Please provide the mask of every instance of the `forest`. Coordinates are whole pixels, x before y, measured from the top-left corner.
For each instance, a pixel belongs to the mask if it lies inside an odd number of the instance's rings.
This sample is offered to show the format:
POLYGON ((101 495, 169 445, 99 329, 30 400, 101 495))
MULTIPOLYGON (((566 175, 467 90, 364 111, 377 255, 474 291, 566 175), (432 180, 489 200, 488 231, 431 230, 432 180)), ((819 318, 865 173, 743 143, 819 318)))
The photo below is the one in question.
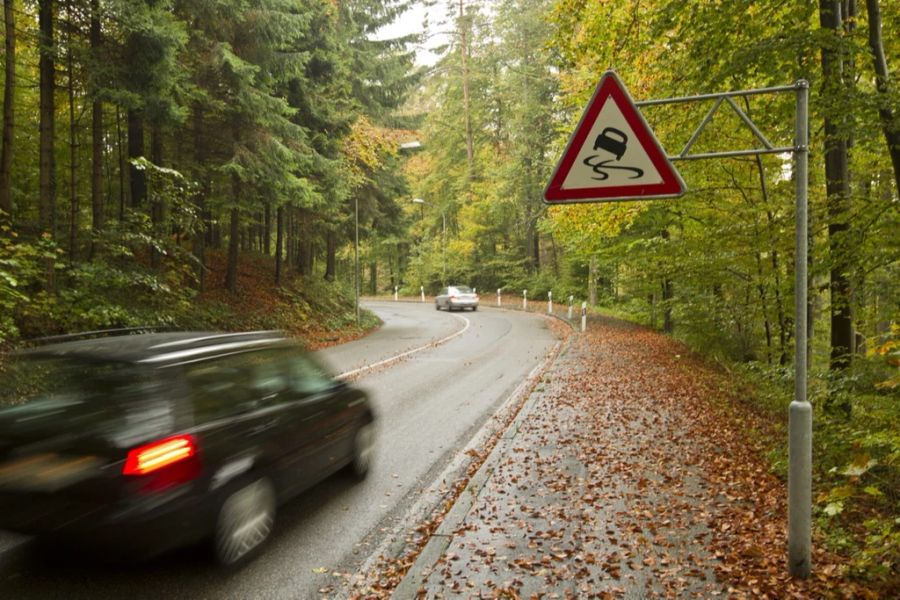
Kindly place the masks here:
POLYGON ((12 1, 5 2, 4 109, 0 194, 3 233, 0 242, 0 341, 104 327, 204 324, 234 327, 216 303, 205 303, 206 313, 198 316, 195 296, 213 288, 223 288, 231 298, 240 294, 239 265, 244 257, 270 257, 272 286, 319 273, 328 283, 336 278, 340 248, 350 238, 355 200, 366 223, 377 219, 383 232, 398 226, 394 198, 404 190, 404 179, 394 165, 403 124, 393 113, 419 77, 405 39, 374 41, 370 35, 402 11, 403 3, 291 1, 12 1))
MULTIPOLYGON (((900 407, 900 75, 900 3, 881 0, 799 0, 788 2, 689 0, 428 0, 438 18, 419 34, 384 39, 377 32, 407 13, 409 0, 4 0, 3 130, 0 151, 0 345, 63 332, 126 326, 283 327, 317 320, 328 297, 344 299, 325 328, 355 327, 347 308, 357 284, 365 295, 433 293, 452 282, 536 298, 576 296, 597 310, 668 332, 730 373, 737 389, 782 423, 790 396, 793 352, 794 190, 790 157, 773 155, 678 163, 689 192, 677 200, 546 206, 541 198, 556 161, 604 70, 615 69, 637 101, 810 82, 809 315, 810 396, 816 409, 816 513, 818 532, 860 578, 896 579, 900 552, 900 407), (280 304, 249 309, 247 298, 264 285, 280 290, 280 304), (425 66, 416 58, 428 36, 443 39, 425 66), (354 239, 359 233, 359 279, 355 281, 354 239)), ((647 107, 643 114, 668 152, 681 149, 710 104, 647 107)), ((777 146, 791 146, 794 129, 793 97, 756 96, 740 106, 777 146)), ((693 148, 701 153, 754 147, 755 139, 734 111, 720 110, 693 148)), ((772 469, 785 473, 784 448, 772 448, 772 469)))

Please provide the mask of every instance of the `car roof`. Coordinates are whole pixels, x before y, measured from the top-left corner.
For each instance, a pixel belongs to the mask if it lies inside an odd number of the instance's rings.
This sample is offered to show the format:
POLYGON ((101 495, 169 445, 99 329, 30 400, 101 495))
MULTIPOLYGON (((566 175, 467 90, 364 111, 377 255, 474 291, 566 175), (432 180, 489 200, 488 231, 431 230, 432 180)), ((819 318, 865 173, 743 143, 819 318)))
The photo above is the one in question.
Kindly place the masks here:
POLYGON ((260 331, 233 333, 206 331, 189 332, 142 333, 68 340, 66 336, 61 336, 62 341, 57 341, 53 338, 43 345, 23 351, 19 354, 26 356, 61 357, 74 357, 92 360, 104 360, 161 365, 211 355, 228 353, 280 344, 286 341, 284 333, 276 331, 260 331))

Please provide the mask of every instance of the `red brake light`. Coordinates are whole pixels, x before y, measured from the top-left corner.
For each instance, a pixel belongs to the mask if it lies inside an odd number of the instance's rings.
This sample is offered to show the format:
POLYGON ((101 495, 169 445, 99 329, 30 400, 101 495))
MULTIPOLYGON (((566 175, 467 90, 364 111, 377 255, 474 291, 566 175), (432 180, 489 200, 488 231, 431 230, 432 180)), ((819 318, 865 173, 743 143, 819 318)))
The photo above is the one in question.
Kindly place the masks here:
POLYGON ((129 451, 123 468, 123 475, 144 475, 189 458, 195 455, 197 450, 195 438, 191 435, 180 435, 167 438, 133 449, 129 451))

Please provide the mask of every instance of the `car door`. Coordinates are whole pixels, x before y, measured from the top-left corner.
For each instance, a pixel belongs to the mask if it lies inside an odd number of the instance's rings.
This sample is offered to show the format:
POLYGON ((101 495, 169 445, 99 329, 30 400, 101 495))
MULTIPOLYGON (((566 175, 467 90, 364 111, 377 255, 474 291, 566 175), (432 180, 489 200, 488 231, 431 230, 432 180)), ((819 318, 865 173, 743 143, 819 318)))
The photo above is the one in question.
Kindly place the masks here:
MULTIPOLYGON (((222 357, 214 357, 185 366, 185 378, 192 404, 194 423, 193 431, 199 438, 204 463, 208 468, 209 490, 216 491, 249 472, 263 473, 274 478, 279 488, 279 468, 287 451, 280 437, 279 431, 286 418, 286 407, 278 402, 279 393, 275 381, 261 381, 257 366, 271 362, 270 352, 246 352, 222 357)), ((286 377, 281 377, 284 381, 282 388, 286 388, 286 377)))
POLYGON ((341 409, 336 398, 340 386, 303 351, 289 352, 284 358, 283 363, 287 375, 288 387, 285 400, 290 407, 289 417, 285 422, 283 430, 285 442, 291 449, 291 454, 285 458, 284 466, 287 479, 291 481, 291 487, 295 492, 315 484, 333 470, 336 461, 335 446, 341 434, 341 409))

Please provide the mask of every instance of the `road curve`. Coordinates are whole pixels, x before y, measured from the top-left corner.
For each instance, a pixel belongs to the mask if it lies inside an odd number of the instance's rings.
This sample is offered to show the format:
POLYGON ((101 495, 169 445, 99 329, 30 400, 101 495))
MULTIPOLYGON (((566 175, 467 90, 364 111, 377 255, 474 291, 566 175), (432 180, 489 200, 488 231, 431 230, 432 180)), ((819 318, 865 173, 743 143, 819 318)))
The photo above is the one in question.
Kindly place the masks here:
POLYGON ((538 315, 489 309, 462 313, 436 312, 431 304, 375 302, 366 305, 384 320, 384 326, 369 337, 319 352, 336 373, 356 371, 356 384, 370 391, 378 417, 379 444, 372 473, 362 484, 354 484, 337 475, 280 508, 276 530, 263 555, 237 572, 226 572, 213 566, 205 555, 195 549, 176 552, 146 563, 105 565, 52 553, 29 541, 0 553, 0 598, 319 598, 318 589, 340 588, 339 574, 354 573, 384 541, 385 537, 468 442, 555 344, 546 319, 538 315))

